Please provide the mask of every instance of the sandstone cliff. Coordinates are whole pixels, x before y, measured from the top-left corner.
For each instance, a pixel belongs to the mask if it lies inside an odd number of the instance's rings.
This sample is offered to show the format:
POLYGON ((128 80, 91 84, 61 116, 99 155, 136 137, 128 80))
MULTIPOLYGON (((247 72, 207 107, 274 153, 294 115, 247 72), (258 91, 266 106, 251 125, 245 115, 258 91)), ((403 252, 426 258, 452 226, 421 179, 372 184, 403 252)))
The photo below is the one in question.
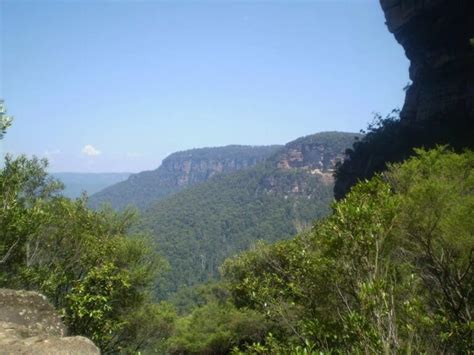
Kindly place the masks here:
POLYGON ((336 164, 343 161, 345 150, 349 147, 348 142, 354 142, 356 138, 363 137, 359 134, 355 133, 333 132, 325 132, 321 133, 302 137, 285 145, 285 146, 277 155, 277 166, 281 169, 302 169, 313 172, 316 171, 320 173, 330 173, 334 171, 336 164))
POLYGON ((60 355, 85 354, 100 354, 99 349, 88 339, 80 336, 70 337, 65 336, 67 332, 66 328, 52 306, 48 302, 45 297, 35 292, 19 291, 4 289, 0 289, 0 354, 30 354, 41 355, 56 354, 60 355))
POLYGON ((358 134, 342 132, 322 132, 295 140, 282 147, 266 160, 257 165, 228 174, 217 174, 208 181, 192 186, 154 204, 145 212, 137 230, 148 230, 159 247, 160 253, 170 262, 171 270, 157 291, 161 296, 177 290, 181 287, 203 282, 219 275, 218 268, 226 258, 250 247, 258 240, 273 242, 290 237, 310 227, 314 220, 327 215, 330 210, 329 206, 333 199, 332 188, 334 164, 344 156, 345 150, 351 146, 358 134))
POLYGON ((283 194, 286 196, 304 196, 310 199, 314 194, 311 176, 317 177, 318 181, 326 185, 332 185, 334 181, 334 173, 336 166, 344 161, 345 156, 344 152, 354 142, 363 136, 356 133, 334 132, 324 132, 316 134, 302 137, 285 145, 271 160, 279 172, 266 176, 262 183, 265 189, 269 192, 283 194))
POLYGON ((401 115, 402 121, 409 121, 413 123, 419 121, 467 120, 474 121, 474 1, 470 0, 379 0, 384 11, 388 28, 403 47, 410 62, 410 77, 413 83, 407 90, 405 103, 401 115))
POLYGON ((115 209, 122 209, 131 204, 141 209, 146 209, 150 204, 160 200, 189 186, 206 181, 217 174, 225 174, 253 166, 267 158, 281 146, 244 146, 232 145, 226 147, 194 149, 186 151, 174 153, 164 159, 160 167, 152 171, 146 171, 132 175, 127 180, 109 187, 91 196, 90 203, 92 207, 96 208, 103 203, 110 203, 115 209))
POLYGON ((337 199, 342 198, 357 181, 371 178, 374 173, 385 170, 387 163, 400 162, 412 155, 415 147, 433 148, 437 145, 448 145, 456 151, 462 151, 467 148, 474 149, 474 0, 380 0, 386 19, 387 26, 404 49, 410 64, 409 72, 412 83, 406 88, 406 96, 399 120, 389 119, 379 126, 375 125, 360 143, 348 152, 348 157, 338 170, 334 191, 337 199))

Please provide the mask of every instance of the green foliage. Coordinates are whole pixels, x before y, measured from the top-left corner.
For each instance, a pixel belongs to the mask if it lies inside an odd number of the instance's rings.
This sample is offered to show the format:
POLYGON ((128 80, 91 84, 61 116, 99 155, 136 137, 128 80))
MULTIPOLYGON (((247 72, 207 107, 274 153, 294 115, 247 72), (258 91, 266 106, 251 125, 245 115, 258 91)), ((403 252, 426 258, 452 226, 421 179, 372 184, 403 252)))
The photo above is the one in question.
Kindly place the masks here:
MULTIPOLYGON (((144 214, 139 228, 149 230, 156 242, 158 251, 170 261, 171 271, 158 291, 160 296, 164 297, 182 287, 191 286, 219 276, 218 268, 226 258, 249 248, 258 240, 273 242, 284 239, 309 228, 314 220, 323 217, 329 213, 329 206, 333 198, 331 182, 324 179, 321 175, 312 173, 307 167, 287 169, 278 168, 278 162, 296 147, 302 152, 313 145, 317 146, 307 158, 304 164, 318 163, 324 158, 340 155, 354 140, 354 133, 325 132, 302 138, 290 143, 265 161, 253 167, 230 174, 215 176, 206 182, 186 189, 170 197, 151 206, 144 214)), ((324 161, 326 167, 331 167, 331 163, 324 161)))
POLYGON ((3 272, 0 276, 0 282, 4 281, 9 274, 14 278, 9 281, 15 283, 16 275, 14 271, 15 266, 22 263, 29 264, 34 253, 28 246, 38 232, 48 216, 45 212, 48 200, 53 200, 55 195, 61 189, 61 184, 48 176, 45 171, 48 162, 36 158, 29 160, 23 156, 15 159, 7 155, 5 159, 5 166, 0 171, 0 187, 1 191, 0 200, 0 263, 3 272))
POLYGON ((474 153, 455 154, 442 147, 432 151, 417 150, 417 156, 400 165, 391 165, 387 174, 356 185, 346 198, 333 206, 333 214, 323 221, 316 224, 311 232, 273 246, 259 245, 256 249, 229 260, 224 264, 223 271, 237 306, 254 309, 279 326, 263 343, 250 345, 247 350, 254 353, 293 353, 315 351, 362 353, 389 353, 408 352, 437 353, 441 352, 468 353, 473 351, 473 323, 472 317, 474 277, 473 201, 474 181, 474 153))
POLYGON ((12 118, 11 116, 7 116, 6 111, 5 105, 4 104, 4 100, 0 99, 0 138, 1 140, 6 132, 6 129, 10 126, 12 122, 12 118))
POLYGON ((92 211, 86 207, 87 200, 72 201, 59 195, 61 185, 45 173, 46 161, 34 158, 30 160, 23 156, 16 159, 7 156, 4 167, 0 171, 0 282, 0 287, 31 289, 41 291, 58 308, 71 332, 91 338, 104 352, 134 351, 150 344, 148 338, 157 339, 170 332, 169 326, 164 325, 160 317, 174 318, 172 314, 150 303, 150 291, 158 275, 166 266, 163 260, 157 257, 144 237, 126 235, 135 218, 129 210, 119 214, 111 210, 92 211), (137 327, 137 319, 141 319, 142 330, 137 327))
POLYGON ((114 208, 119 210, 132 206, 144 210, 156 201, 161 200, 176 193, 189 186, 206 181, 220 168, 222 173, 228 173, 236 170, 240 167, 252 166, 262 161, 270 156, 280 148, 280 146, 247 146, 232 145, 223 147, 193 149, 174 153, 164 159, 160 167, 152 171, 146 171, 133 175, 127 180, 106 188, 90 197, 90 206, 97 208, 104 204, 110 204, 114 208))
POLYGON ((472 312, 474 305, 474 170, 474 152, 470 151, 458 155, 441 148, 427 152, 417 150, 418 158, 408 160, 402 167, 396 166, 392 167, 387 176, 396 192, 405 197, 401 201, 398 233, 403 236, 405 243, 403 247, 406 257, 419 277, 427 293, 427 308, 436 311, 426 326, 439 334, 447 348, 462 351, 472 350, 474 335, 472 312))
POLYGON ((196 308, 206 305, 208 303, 217 302, 221 302, 229 298, 229 292, 225 286, 221 282, 215 281, 209 281, 202 284, 198 284, 193 286, 180 288, 177 292, 173 293, 168 299, 168 302, 174 306, 179 315, 188 315, 196 308))
POLYGON ((167 278, 170 283, 162 285, 169 291, 175 290, 180 286, 189 286, 218 276, 218 266, 229 256, 248 248, 258 239, 273 241, 289 237, 297 232, 297 227, 325 214, 331 198, 331 186, 321 184, 317 177, 307 177, 313 179, 314 199, 288 197, 286 200, 282 195, 271 194, 258 190, 260 182, 265 175, 265 170, 253 170, 216 178, 209 182, 184 191, 154 206, 144 216, 140 228, 149 228, 157 244, 158 251, 170 261, 172 271, 167 278))
POLYGON ((474 149, 474 121, 468 117, 460 117, 454 116, 438 121, 416 122, 402 122, 399 118, 399 110, 394 110, 384 118, 380 115, 376 114, 373 121, 368 127, 367 132, 363 131, 365 137, 354 143, 353 148, 347 151, 348 158, 337 169, 334 191, 336 199, 341 199, 357 182, 369 179, 375 174, 386 170, 387 164, 400 162, 415 154, 414 148, 421 148, 430 149, 441 144, 449 144, 455 151, 460 152, 467 148, 474 149))
POLYGON ((171 354, 181 354, 185 353, 200 354, 227 354, 234 347, 246 343, 250 343, 262 341, 269 328, 268 324, 264 319, 264 317, 255 311, 242 309, 238 310, 230 302, 211 302, 194 310, 190 315, 179 319, 176 325, 176 330, 174 334, 168 341, 167 348, 167 352, 171 354))

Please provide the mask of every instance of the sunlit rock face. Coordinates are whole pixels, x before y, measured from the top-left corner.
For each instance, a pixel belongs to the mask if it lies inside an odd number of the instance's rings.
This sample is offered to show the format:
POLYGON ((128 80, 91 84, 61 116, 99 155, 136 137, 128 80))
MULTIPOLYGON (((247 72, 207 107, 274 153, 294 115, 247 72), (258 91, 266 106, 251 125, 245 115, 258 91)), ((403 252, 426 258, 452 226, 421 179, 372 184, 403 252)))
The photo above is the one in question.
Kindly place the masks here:
POLYGON ((106 188, 91 196, 89 203, 90 207, 97 208, 104 203, 110 203, 113 208, 120 210, 132 205, 144 211, 152 204, 173 194, 183 189, 208 180, 217 174, 227 174, 253 166, 263 161, 277 151, 282 146, 247 146, 232 145, 223 147, 193 149, 174 153, 163 160, 161 166, 154 170, 141 172, 137 174, 133 174, 126 180, 106 188))
POLYGON ((77 336, 71 337, 66 336, 67 330, 55 310, 43 295, 35 292, 18 290, 0 289, 0 354, 25 354, 44 355, 55 354, 60 355, 73 354, 96 355, 101 353, 92 341, 84 337, 77 336))
POLYGON ((412 84, 407 89, 405 102, 401 115, 402 120, 409 124, 422 123, 427 121, 438 122, 445 120, 474 121, 474 0, 379 0, 385 15, 388 28, 403 47, 410 62, 410 77, 412 84))

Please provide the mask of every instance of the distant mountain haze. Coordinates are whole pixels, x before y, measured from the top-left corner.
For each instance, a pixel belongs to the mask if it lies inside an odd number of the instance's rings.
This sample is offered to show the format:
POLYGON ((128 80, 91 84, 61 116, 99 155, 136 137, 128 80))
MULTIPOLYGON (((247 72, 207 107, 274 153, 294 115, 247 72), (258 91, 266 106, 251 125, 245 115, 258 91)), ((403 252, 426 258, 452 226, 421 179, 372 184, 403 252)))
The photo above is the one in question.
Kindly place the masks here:
POLYGON ((80 197, 83 192, 86 192, 89 196, 107 187, 127 179, 132 174, 127 172, 121 173, 86 173, 64 172, 59 172, 55 173, 50 173, 53 177, 61 181, 65 186, 64 190, 62 192, 65 197, 74 198, 80 197))

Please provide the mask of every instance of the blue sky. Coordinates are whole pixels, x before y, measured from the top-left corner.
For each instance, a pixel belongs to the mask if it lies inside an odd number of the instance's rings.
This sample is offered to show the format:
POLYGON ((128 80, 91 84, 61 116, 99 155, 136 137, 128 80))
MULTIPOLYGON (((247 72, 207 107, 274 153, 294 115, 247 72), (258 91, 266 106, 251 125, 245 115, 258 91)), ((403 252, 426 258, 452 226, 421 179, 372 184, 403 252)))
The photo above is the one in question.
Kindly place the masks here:
POLYGON ((199 147, 235 144, 282 144, 300 136, 327 130, 358 131, 366 126, 374 112, 387 113, 393 108, 402 106, 404 97, 403 88, 408 81, 408 62, 401 48, 385 27, 383 13, 377 0, 275 1, 178 0, 168 1, 44 1, 0 0, 0 84, 0 97, 5 99, 9 113, 16 119, 2 143, 2 151, 49 157, 52 171, 104 172, 113 171, 135 171, 155 169, 170 152, 199 147))

